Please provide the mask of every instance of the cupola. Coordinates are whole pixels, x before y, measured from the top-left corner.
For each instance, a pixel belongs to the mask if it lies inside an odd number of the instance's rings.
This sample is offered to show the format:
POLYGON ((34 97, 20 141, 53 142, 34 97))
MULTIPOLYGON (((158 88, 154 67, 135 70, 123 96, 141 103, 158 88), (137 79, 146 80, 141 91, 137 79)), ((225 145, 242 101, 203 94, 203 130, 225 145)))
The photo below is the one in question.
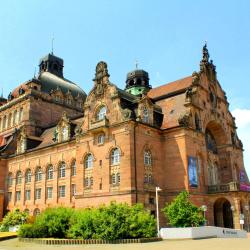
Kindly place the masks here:
POLYGON ((149 91, 151 89, 151 85, 149 85, 149 77, 148 72, 145 71, 141 69, 135 69, 135 70, 130 72, 127 74, 126 85, 125 91, 137 96, 149 91))
POLYGON ((56 56, 52 53, 50 53, 44 57, 40 60, 39 67, 39 74, 43 73, 44 72, 49 72, 60 77, 63 77, 63 66, 64 64, 63 59, 60 58, 56 56))

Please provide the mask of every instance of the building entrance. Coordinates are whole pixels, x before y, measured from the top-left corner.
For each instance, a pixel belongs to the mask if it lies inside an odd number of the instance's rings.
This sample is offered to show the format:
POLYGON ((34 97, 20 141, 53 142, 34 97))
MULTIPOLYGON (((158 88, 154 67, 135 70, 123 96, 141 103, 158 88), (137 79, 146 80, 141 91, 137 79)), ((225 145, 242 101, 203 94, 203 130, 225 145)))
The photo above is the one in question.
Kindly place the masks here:
POLYGON ((223 198, 219 199, 214 203, 214 225, 220 227, 230 228, 234 228, 233 221, 233 216, 230 203, 227 199, 223 198))

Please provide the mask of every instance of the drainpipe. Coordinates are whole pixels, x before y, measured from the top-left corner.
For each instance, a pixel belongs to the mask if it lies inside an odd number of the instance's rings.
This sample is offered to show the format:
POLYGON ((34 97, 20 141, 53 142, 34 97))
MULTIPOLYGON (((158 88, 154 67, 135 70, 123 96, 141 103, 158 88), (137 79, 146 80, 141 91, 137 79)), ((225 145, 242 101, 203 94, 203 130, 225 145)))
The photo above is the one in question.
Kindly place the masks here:
POLYGON ((136 203, 138 202, 137 187, 137 167, 136 152, 136 128, 138 125, 136 122, 134 125, 134 166, 135 182, 135 191, 136 199, 136 203))

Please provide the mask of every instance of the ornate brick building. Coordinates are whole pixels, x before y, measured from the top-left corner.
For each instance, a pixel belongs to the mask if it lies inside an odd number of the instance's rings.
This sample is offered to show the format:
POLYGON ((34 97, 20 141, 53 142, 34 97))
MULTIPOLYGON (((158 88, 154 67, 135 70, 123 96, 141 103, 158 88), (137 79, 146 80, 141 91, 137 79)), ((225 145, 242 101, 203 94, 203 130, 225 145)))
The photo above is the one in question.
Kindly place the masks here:
MULTIPOLYGON (((194 203, 199 206, 207 205, 206 215, 209 225, 240 228, 239 220, 240 214, 245 214, 246 221, 250 220, 247 209, 250 200, 248 179, 244 168, 242 143, 237 137, 235 121, 228 108, 229 104, 225 94, 218 81, 214 64, 209 59, 208 51, 205 44, 199 71, 185 78, 154 88, 149 84, 149 77, 146 71, 137 69, 127 74, 126 86, 123 91, 110 81, 106 62, 97 63, 93 88, 87 96, 83 90, 63 76, 63 60, 51 54, 40 60, 40 69, 38 77, 23 83, 9 94, 8 99, 0 98, 0 196, 1 214, 16 207, 35 215, 47 207, 62 205, 79 208, 94 206, 114 200, 131 204, 141 202, 155 214, 155 187, 159 186, 162 190, 160 194, 160 209, 182 190, 188 190, 194 203)), ((161 213, 161 222, 165 221, 161 213)))

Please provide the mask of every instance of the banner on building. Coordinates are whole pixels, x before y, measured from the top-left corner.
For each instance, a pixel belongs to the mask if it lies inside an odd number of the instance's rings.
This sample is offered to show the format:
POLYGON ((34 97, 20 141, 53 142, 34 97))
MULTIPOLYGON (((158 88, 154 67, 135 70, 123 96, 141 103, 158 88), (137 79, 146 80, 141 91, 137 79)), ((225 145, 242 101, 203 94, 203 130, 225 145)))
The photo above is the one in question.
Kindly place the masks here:
POLYGON ((198 158, 189 156, 188 159, 188 168, 189 182, 189 186, 194 187, 198 187, 198 183, 197 168, 197 159, 198 158))
POLYGON ((250 191, 250 184, 249 186, 245 171, 240 171, 240 177, 239 175, 240 183, 240 190, 245 191, 250 191))

